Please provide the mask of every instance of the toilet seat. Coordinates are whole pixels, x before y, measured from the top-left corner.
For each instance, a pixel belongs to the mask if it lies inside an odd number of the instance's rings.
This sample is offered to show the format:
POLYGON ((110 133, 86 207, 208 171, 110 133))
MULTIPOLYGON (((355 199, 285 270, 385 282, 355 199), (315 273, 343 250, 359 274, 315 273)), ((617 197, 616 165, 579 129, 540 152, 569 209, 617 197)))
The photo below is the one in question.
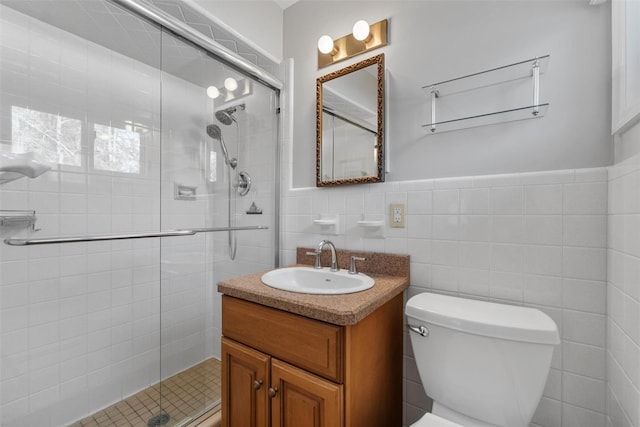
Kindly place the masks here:
POLYGON ((437 416, 431 413, 427 413, 415 423, 409 427, 463 427, 461 425, 437 416))

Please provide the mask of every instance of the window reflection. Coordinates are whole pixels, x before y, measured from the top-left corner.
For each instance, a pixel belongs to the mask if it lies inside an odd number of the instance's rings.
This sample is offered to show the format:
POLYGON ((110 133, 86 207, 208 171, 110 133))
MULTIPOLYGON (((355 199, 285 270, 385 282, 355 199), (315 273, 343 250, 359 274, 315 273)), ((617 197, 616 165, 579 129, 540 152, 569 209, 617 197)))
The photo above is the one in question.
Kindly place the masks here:
POLYGON ((33 152, 38 160, 45 163, 77 166, 81 166, 82 162, 81 137, 82 133, 82 124, 80 120, 12 105, 12 151, 16 153, 33 152))
MULTIPOLYGON (((12 105, 12 152, 19 153, 33 152, 37 160, 49 164, 56 164, 80 167, 83 163, 83 125, 81 120, 12 105)), ((115 128, 107 125, 93 124, 94 144, 84 144, 92 148, 91 152, 93 157, 93 169, 97 170, 136 174, 141 174, 141 132, 149 131, 137 124, 127 124, 127 129, 115 128)))
POLYGON ((108 126, 95 124, 94 127, 95 134, 93 156, 94 169, 126 173, 140 173, 140 134, 137 132, 115 128, 108 126))
POLYGON ((208 178, 209 182, 216 182, 217 180, 217 153, 214 151, 210 151, 209 162, 209 169, 208 178))

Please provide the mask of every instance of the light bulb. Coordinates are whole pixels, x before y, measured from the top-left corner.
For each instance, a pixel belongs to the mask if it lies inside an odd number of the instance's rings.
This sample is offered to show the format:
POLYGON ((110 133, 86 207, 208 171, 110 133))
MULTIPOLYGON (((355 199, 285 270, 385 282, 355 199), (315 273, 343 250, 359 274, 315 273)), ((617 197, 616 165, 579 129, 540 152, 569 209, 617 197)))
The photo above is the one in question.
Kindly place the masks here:
POLYGON ((217 98, 220 94, 220 93, 217 87, 213 86, 209 86, 206 91, 206 92, 208 96, 209 97, 213 99, 217 98))
POLYGON ((352 31, 354 39, 361 41, 366 40, 370 33, 370 27, 366 20, 358 20, 354 25, 352 31))
POLYGON ((230 77, 224 80, 224 87, 229 91, 234 91, 238 88, 238 84, 236 80, 234 78, 230 77))
POLYGON ((320 52, 324 54, 328 54, 332 52, 334 49, 334 44, 333 40, 330 36, 326 35, 322 35, 318 40, 318 48, 320 52))

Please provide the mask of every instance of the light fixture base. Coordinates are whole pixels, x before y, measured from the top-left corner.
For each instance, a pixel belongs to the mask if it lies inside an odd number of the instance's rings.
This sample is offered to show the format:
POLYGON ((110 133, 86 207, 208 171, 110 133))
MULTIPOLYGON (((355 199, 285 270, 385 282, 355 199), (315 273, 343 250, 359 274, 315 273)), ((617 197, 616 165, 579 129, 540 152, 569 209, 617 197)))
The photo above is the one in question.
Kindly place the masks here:
POLYGON ((334 46, 335 54, 324 54, 317 50, 318 60, 318 69, 323 68, 335 63, 348 59, 355 56, 387 45, 387 34, 388 22, 385 18, 384 20, 374 23, 370 25, 370 35, 366 40, 360 41, 354 38, 353 34, 346 35, 334 41, 334 46))

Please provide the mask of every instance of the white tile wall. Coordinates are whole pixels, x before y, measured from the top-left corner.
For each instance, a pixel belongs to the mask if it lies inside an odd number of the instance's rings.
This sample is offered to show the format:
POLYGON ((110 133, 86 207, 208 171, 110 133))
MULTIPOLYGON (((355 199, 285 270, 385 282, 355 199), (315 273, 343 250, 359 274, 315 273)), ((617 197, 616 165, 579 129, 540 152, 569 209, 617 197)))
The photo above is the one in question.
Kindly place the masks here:
POLYGON ((639 249, 640 217, 640 156, 637 155, 609 168, 608 239, 607 312, 607 339, 606 366, 608 382, 606 391, 607 397, 607 418, 608 426, 617 427, 640 427, 640 253, 639 249))
MULTIPOLYGON (((604 426, 605 400, 605 312, 607 261, 607 169, 591 169, 386 183, 330 189, 323 188, 289 189, 289 183, 285 181, 283 228, 283 264, 294 263, 296 246, 315 244, 323 238, 330 238, 341 248, 411 254, 411 286, 407 295, 430 291, 536 307, 548 313, 558 325, 563 343, 556 348, 546 389, 533 421, 533 426, 604 426), (407 203, 407 229, 392 229, 386 226, 376 233, 356 227, 355 220, 377 216, 389 222, 389 205, 393 202, 407 203), (321 213, 337 215, 341 224, 348 224, 336 234, 313 226, 311 221, 321 213), (341 201, 331 205, 326 200, 341 201)), ((408 426, 422 415, 429 407, 417 373, 411 349, 407 348, 405 353, 404 422, 408 426)))

